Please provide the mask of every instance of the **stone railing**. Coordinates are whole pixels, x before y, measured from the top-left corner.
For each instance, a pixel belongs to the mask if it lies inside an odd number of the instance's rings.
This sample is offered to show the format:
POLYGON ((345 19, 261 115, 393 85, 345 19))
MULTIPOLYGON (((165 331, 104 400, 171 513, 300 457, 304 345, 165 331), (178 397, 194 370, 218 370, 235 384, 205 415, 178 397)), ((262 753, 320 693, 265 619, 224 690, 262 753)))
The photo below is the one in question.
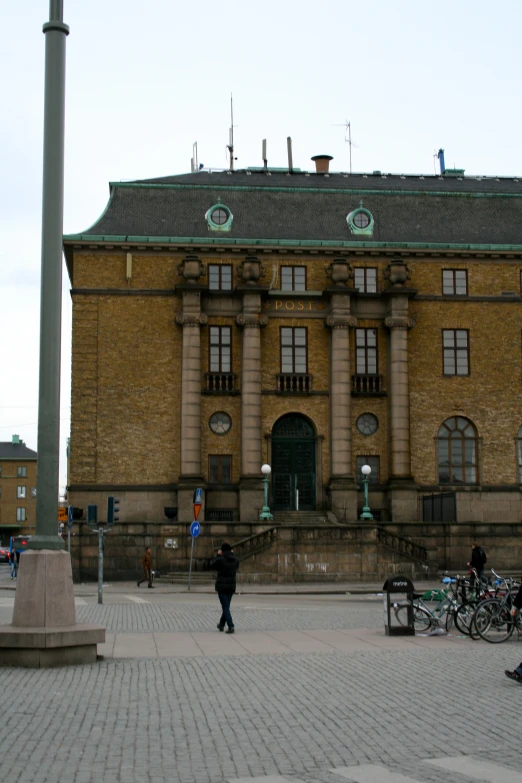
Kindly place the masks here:
POLYGON ((233 373, 205 373, 206 392, 219 393, 235 391, 236 379, 236 375, 233 373))
POLYGON ((424 565, 428 565, 428 552, 426 548, 410 540, 389 532, 383 528, 377 527, 377 540, 383 545, 401 555, 405 556, 409 559, 424 565))
POLYGON ((254 535, 236 542, 233 546, 234 553, 240 561, 252 556, 268 548, 278 539, 278 527, 275 526, 264 530, 254 535))
POLYGON ((308 374, 292 373, 283 373, 277 375, 277 389, 279 392, 290 393, 307 393, 312 391, 312 375, 308 374))
POLYGON ((384 390, 383 376, 375 374, 356 374, 352 376, 352 392, 363 394, 381 394, 384 390))

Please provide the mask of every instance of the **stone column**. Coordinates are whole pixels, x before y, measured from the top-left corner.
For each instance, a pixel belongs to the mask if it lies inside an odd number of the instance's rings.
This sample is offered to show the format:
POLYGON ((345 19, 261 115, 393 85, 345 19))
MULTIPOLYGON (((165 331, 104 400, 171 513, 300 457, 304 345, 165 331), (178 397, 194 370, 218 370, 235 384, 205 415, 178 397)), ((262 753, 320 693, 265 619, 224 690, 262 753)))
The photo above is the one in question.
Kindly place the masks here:
POLYGON ((240 520, 245 521, 255 521, 263 504, 263 490, 261 468, 263 463, 262 446, 261 363, 261 348, 260 327, 267 324, 268 320, 266 316, 261 316, 261 297, 259 292, 249 292, 243 294, 243 311, 236 319, 237 324, 243 328, 241 362, 241 467, 240 490, 240 520))
POLYGON ((397 284, 388 290, 389 303, 385 326, 389 329, 388 376, 389 445, 390 474, 388 487, 393 521, 415 521, 417 517, 417 492, 411 469, 410 418, 408 344, 408 330, 415 326, 415 322, 408 314, 408 305, 409 297, 415 294, 415 290, 405 290, 397 284))
POLYGON ((352 461, 351 386, 350 351, 350 327, 354 327, 358 321, 350 314, 350 295, 346 292, 332 294, 330 315, 326 319, 325 325, 331 329, 330 372, 330 452, 331 472, 329 490, 333 512, 340 522, 357 521, 357 486, 353 478, 352 461))
MULTIPOLYGON (((193 520, 193 494, 195 487, 203 484, 201 465, 201 348, 200 327, 208 322, 207 316, 200 311, 200 290, 183 291, 183 310, 176 315, 176 323, 183 327, 182 365, 181 369, 182 379, 181 388, 180 473, 178 483, 178 520, 184 522, 193 520)), ((204 519, 204 506, 198 519, 204 519)))

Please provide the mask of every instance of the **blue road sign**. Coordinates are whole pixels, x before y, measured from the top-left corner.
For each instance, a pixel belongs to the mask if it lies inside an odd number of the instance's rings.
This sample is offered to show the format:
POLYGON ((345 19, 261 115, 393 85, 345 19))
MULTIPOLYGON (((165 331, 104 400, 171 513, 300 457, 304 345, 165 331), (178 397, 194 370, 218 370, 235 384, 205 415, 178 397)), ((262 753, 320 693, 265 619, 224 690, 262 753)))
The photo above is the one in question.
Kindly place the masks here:
POLYGON ((191 524, 190 529, 190 533, 193 538, 195 538, 200 534, 201 530, 199 522, 195 521, 194 520, 191 524))
POLYGON ((73 519, 73 508, 70 504, 68 507, 68 529, 70 530, 72 529, 73 519))
POLYGON ((194 504, 202 504, 202 495, 203 491, 202 488, 196 488, 194 492, 194 501, 193 499, 194 504))

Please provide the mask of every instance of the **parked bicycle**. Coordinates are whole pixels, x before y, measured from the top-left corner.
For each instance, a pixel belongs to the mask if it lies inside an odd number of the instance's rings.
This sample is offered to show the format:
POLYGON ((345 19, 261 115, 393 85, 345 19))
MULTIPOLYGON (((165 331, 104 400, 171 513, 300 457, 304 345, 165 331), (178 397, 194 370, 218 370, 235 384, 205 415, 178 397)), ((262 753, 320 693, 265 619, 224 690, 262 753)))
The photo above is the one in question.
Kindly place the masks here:
POLYGON ((519 635, 522 630, 522 620, 519 612, 515 617, 510 614, 513 606, 513 595, 519 588, 519 584, 513 579, 509 577, 505 578, 500 577, 492 568, 491 570, 496 578, 497 594, 480 602, 475 609, 471 623, 472 637, 475 638, 479 637, 490 643, 501 643, 511 638, 516 628, 519 635))

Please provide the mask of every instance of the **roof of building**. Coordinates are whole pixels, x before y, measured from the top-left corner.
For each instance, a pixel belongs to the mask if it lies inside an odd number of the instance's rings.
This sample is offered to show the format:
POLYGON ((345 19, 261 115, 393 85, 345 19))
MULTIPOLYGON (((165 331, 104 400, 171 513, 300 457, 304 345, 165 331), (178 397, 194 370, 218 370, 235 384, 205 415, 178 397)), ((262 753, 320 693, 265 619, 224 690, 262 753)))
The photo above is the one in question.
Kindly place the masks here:
POLYGON ((202 172, 130 182, 111 183, 111 198, 104 213, 92 227, 80 234, 66 236, 65 240, 142 240, 226 242, 255 241, 318 241, 352 245, 377 243, 467 245, 522 246, 522 178, 405 175, 376 173, 366 174, 289 172, 282 170, 247 170, 202 172), (228 207, 234 216, 229 232, 210 232, 205 217, 207 210, 219 202, 228 207), (352 234, 346 216, 361 205, 372 213, 375 222, 372 236, 352 234))
POLYGON ((37 460, 37 452, 27 447, 23 441, 16 443, 10 442, 0 442, 0 460, 10 460, 14 461, 21 460, 37 460))

